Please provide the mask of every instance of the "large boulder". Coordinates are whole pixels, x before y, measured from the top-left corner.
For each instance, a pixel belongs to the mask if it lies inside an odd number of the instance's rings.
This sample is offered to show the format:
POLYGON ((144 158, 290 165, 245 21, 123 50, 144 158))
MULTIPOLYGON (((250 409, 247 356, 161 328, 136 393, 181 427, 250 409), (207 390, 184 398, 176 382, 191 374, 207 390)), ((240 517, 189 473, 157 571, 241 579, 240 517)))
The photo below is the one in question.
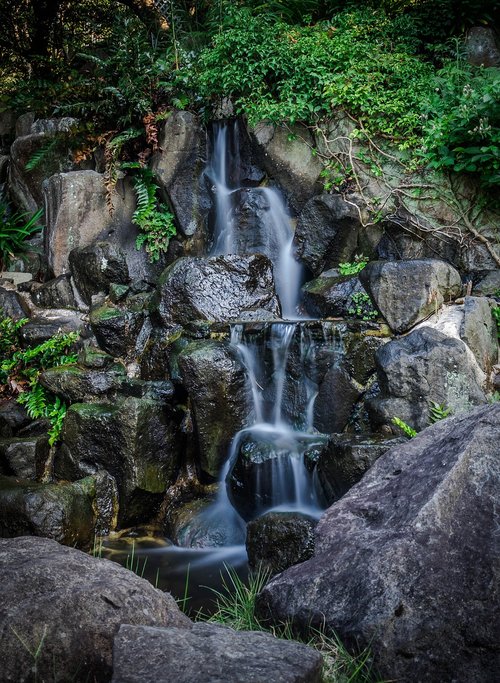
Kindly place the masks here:
POLYGON ((469 29, 466 38, 466 46, 467 58, 470 63, 476 66, 491 67, 500 65, 500 47, 498 42, 497 35, 493 27, 479 26, 474 26, 469 29))
POLYGON ((32 436, 17 437, 4 439, 0 437, 0 467, 17 477, 24 479, 36 479, 42 476, 49 454, 49 448, 47 435, 36 435, 32 436))
POLYGON ((35 283, 30 287, 30 293, 33 301, 38 307, 54 309, 76 309, 78 306, 69 274, 64 274, 43 284, 35 283))
POLYGON ((0 566, 2 578, 0 589, 0 642, 2 653, 2 681, 23 681, 34 680, 33 667, 36 666, 36 680, 82 680, 109 681, 112 673, 112 651, 113 639, 122 623, 155 626, 174 626, 179 629, 190 627, 190 622, 179 610, 171 596, 156 589, 133 573, 110 561, 96 558, 46 539, 26 537, 0 541, 0 566))
POLYGON ((290 204, 295 211, 299 212, 310 197, 321 190, 321 174, 323 167, 318 157, 312 154, 313 138, 307 129, 299 126, 285 127, 276 126, 265 122, 260 122, 250 132, 250 136, 253 143, 259 163, 285 192, 290 204), (294 135, 290 136, 290 129, 294 135))
POLYGON ((145 299, 140 296, 138 301, 129 300, 123 304, 116 305, 108 301, 91 308, 89 319, 92 330, 101 349, 115 357, 120 358, 137 355, 140 351, 140 334, 146 322, 145 299))
POLYGON ((68 545, 76 545, 89 548, 96 532, 97 515, 94 506, 96 502, 96 481, 90 477, 71 483, 47 484, 12 477, 0 476, 0 537, 10 537, 28 535, 47 537, 68 545))
POLYGON ((417 259, 404 261, 377 261, 369 263, 359 274, 360 280, 374 301, 377 308, 384 317, 392 330, 397 334, 407 331, 417 323, 438 310, 445 301, 450 301, 460 294, 462 287, 459 273, 448 263, 435 259, 417 259))
POLYGON ((362 389, 348 374, 343 368, 334 365, 325 372, 318 385, 318 391, 314 406, 314 427, 324 433, 332 433, 341 432, 346 426, 352 414, 355 405, 362 393, 362 389))
POLYGON ((6 316, 18 320, 29 317, 30 313, 30 309, 26 301, 15 289, 12 285, 6 283, 4 286, 0 286, 0 316, 6 316))
POLYGON ((223 322, 240 319, 244 314, 258 316, 263 311, 279 315, 279 305, 274 288, 271 263, 265 256, 258 254, 247 256, 219 256, 201 259, 189 257, 179 259, 164 271, 159 281, 154 304, 163 323, 170 326, 174 323, 185 324, 194 320, 206 320, 223 322))
POLYGON ((193 411, 193 419, 200 462, 202 470, 213 477, 217 477, 228 454, 229 448, 234 435, 244 427, 248 414, 248 402, 245 387, 245 372, 240 362, 226 343, 213 341, 195 341, 188 345, 179 355, 178 359, 182 383, 188 393, 193 411))
POLYGON ((69 255, 69 265, 76 286, 84 301, 90 306, 92 300, 92 296, 100 292, 108 293, 111 283, 128 284, 130 280, 125 254, 118 248, 108 242, 98 242, 90 245, 72 250, 69 255))
POLYGON ((129 397, 111 404, 76 403, 67 410, 62 436, 62 444, 55 458, 55 472, 59 478, 73 480, 100 470, 106 470, 114 477, 118 485, 120 508, 120 522, 142 522, 153 517, 163 497, 165 491, 173 482, 177 473, 178 459, 178 445, 168 410, 159 402, 150 399, 129 397))
POLYGON ((269 512, 247 524, 246 546, 249 564, 252 568, 267 571, 272 575, 279 573, 291 566, 307 560, 314 554, 314 530, 318 520, 306 515, 295 512, 269 512))
POLYGON ((385 453, 354 488, 324 514, 317 528, 315 557, 287 570, 269 583, 258 598, 259 614, 278 622, 290 620, 304 630, 320 625, 334 631, 350 647, 370 647, 377 670, 384 679, 411 681, 469 681, 491 683, 497 679, 500 662, 498 635, 500 628, 498 565, 500 560, 500 549, 497 539, 500 504, 500 403, 433 425, 414 439, 385 453))
POLYGON ((42 189, 44 180, 53 174, 72 170, 74 166, 71 156, 69 141, 69 135, 71 130, 77 123, 75 119, 66 118, 62 119, 45 120, 46 126, 38 122, 30 126, 30 130, 14 141, 10 149, 11 157, 11 162, 9 166, 9 191, 16 205, 28 213, 33 213, 43 206, 43 193, 42 189), (32 170, 27 170, 26 165, 38 154, 42 154, 40 160, 32 170))
POLYGON ((191 683, 196 680, 205 683, 258 683, 321 683, 322 657, 318 652, 303 644, 292 641, 281 640, 267 633, 259 632, 240 632, 214 624, 198 623, 189 630, 177 628, 157 628, 123 625, 115 638, 113 650, 113 683, 191 683))
POLYGON ((353 306, 352 295, 360 293, 366 293, 357 276, 346 276, 340 275, 338 269, 331 269, 324 272, 317 278, 306 283, 302 288, 304 305, 309 315, 319 318, 323 318, 339 316, 348 316, 353 306))
POLYGON ((463 341, 426 325, 401 338, 391 341, 380 348, 376 355, 377 372, 381 393, 380 397, 371 401, 370 408, 374 424, 390 424, 393 417, 398 417, 408 423, 417 430, 422 429, 429 424, 429 410, 432 402, 445 406, 455 414, 467 412, 473 407, 486 402, 484 389, 485 377, 472 354, 463 341))
POLYGON ((173 111, 169 116, 160 131, 158 142, 158 149, 153 159, 152 168, 159 184, 167 193, 181 232, 186 237, 196 236, 200 240, 205 217, 209 208, 208 195, 201 179, 206 156, 206 132, 195 115, 186 111, 173 111))
POLYGON ((299 217, 294 238, 294 242, 298 258, 317 276, 324 270, 332 268, 343 262, 351 261, 355 253, 358 242, 358 234, 362 228, 359 213, 353 204, 344 200, 341 195, 322 194, 314 197, 308 201, 299 217))

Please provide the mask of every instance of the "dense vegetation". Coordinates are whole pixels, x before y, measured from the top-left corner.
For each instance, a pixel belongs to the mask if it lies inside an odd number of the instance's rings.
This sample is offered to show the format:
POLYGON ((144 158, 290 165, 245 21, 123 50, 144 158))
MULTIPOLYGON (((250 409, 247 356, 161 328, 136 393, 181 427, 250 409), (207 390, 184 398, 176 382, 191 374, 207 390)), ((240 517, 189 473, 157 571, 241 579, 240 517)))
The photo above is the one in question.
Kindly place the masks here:
MULTIPOLYGON (((0 2, 0 14, 3 23, 0 107, 35 111, 39 115, 72 115, 84 122, 74 133, 75 156, 82 159, 98 146, 105 147, 114 164, 107 175, 116 176, 117 160, 145 163, 157 144, 157 126, 172 108, 191 108, 209 117, 222 98, 231 97, 236 113, 247 116, 251 122, 264 119, 291 124, 297 121, 313 126, 334 112, 345 112, 358 122, 358 134, 383 136, 403 151, 409 164, 472 174, 487 189, 500 185, 500 69, 471 66, 465 58, 462 38, 468 26, 480 24, 494 25, 500 1, 446 0, 383 0, 368 2, 245 0, 236 3, 225 0, 169 1, 153 3, 139 0, 110 2, 60 0, 0 2), (119 133, 120 144, 110 145, 119 133)), ((171 219, 163 206, 163 224, 171 227, 171 219)))

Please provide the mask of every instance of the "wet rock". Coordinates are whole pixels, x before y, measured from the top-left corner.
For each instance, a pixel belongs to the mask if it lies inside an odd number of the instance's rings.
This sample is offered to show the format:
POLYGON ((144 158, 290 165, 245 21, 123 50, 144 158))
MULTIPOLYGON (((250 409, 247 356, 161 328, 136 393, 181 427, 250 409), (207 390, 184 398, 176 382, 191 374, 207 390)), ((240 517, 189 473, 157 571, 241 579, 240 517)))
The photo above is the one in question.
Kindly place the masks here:
POLYGON ((279 305, 275 293, 270 261, 263 255, 256 254, 248 256, 229 255, 202 259, 198 258, 181 258, 165 270, 160 279, 154 302, 155 307, 163 323, 167 325, 174 323, 185 324, 193 320, 208 320, 222 322, 239 319, 243 314, 261 309, 279 315, 279 305))
POLYGON ((339 263, 351 261, 355 253, 358 241, 358 234, 361 228, 359 213, 353 205, 347 202, 339 195, 323 194, 312 198, 308 201, 299 217, 295 233, 294 242, 298 258, 317 276, 324 270, 338 266, 339 263))
POLYGON ((120 396, 130 396, 167 402, 172 398, 174 391, 172 383, 166 380, 160 381, 146 381, 134 378, 129 378, 123 365, 117 363, 107 370, 99 369, 83 368, 76 365, 55 367, 42 372, 39 378, 39 382, 57 396, 70 403, 109 401, 114 400, 120 396))
POLYGON ((9 473, 22 479, 39 479, 43 473, 45 465, 49 455, 48 437, 46 436, 18 437, 4 439, 0 439, 0 460, 4 465, 3 469, 9 473))
POLYGON ((189 630, 142 627, 123 625, 115 638, 113 650, 113 683, 166 683, 174 680, 178 683, 191 683, 196 680, 206 683, 247 683, 254 681, 273 683, 321 683, 322 656, 318 652, 307 646, 293 641, 280 640, 267 633, 259 632, 240 632, 213 624, 197 623, 189 630))
POLYGON ((77 332, 84 335, 86 326, 86 323, 83 315, 77 312, 72 312, 67 309, 55 310, 51 309, 47 309, 29 320, 20 330, 20 337, 24 346, 34 346, 46 341, 55 335, 60 334, 66 334, 72 332, 77 332))
MULTIPOLYGON (((8 173, 8 169, 10 158, 9 156, 0 154, 0 183, 5 183, 8 173)), ((1 133, 0 135, 0 141, 1 139, 1 133)), ((0 146, 1 148, 1 141, 0 146)))
POLYGON ((140 523, 150 519, 154 516, 166 490, 174 481, 177 472, 179 448, 167 408, 151 399, 130 397, 112 404, 78 403, 71 406, 67 412, 62 435, 62 444, 55 458, 55 474, 62 479, 74 480, 102 469, 108 471, 117 482, 120 500, 120 524, 140 523))
POLYGON ((37 676, 42 680, 51 680, 55 672, 66 680, 77 680, 88 677, 99 682, 109 681, 112 673, 112 642, 121 623, 163 626, 189 627, 190 623, 180 612, 171 596, 153 588, 151 584, 113 562, 94 558, 75 549, 63 547, 51 540, 32 538, 20 538, 0 541, 0 563, 2 578, 0 590, 0 640, 4 681, 32 680, 33 657, 28 650, 20 645, 19 637, 33 649, 42 645, 37 661, 37 676))
POLYGON ((49 484, 9 477, 0 476, 0 536, 4 538, 29 535, 51 538, 67 545, 89 547, 94 537, 96 517, 93 507, 93 501, 95 497, 95 480, 90 477, 71 483, 49 484))
POLYGON ((13 143, 10 150, 11 156, 11 161, 9 169, 9 190, 15 204, 23 210, 29 213, 35 213, 38 209, 43 207, 43 194, 42 187, 44 180, 53 174, 71 170, 74 166, 71 157, 68 138, 54 138, 54 132, 32 132, 17 138, 13 143), (31 170, 26 169, 28 162, 43 149, 47 150, 35 168, 31 170))
POLYGON ((275 575, 294 565, 307 560, 314 554, 314 529, 318 521, 305 515, 294 512, 269 512, 264 515, 250 522, 247 526, 247 532, 246 545, 250 566, 255 569, 260 567, 263 571, 269 571, 270 575, 275 575))
POLYGON ((105 301, 105 303, 90 310, 90 325, 101 349, 115 357, 126 357, 135 352, 137 339, 144 324, 146 313, 141 306, 129 305, 117 306, 105 301))
POLYGON ((433 682, 452 681, 495 681, 498 672, 499 588, 496 572, 499 559, 498 543, 492 541, 499 522, 499 485, 500 403, 433 425, 417 437, 385 453, 354 488, 324 514, 317 528, 315 557, 285 571, 265 587, 258 600, 259 614, 277 621, 293 620, 299 629, 321 624, 334 631, 348 647, 370 647, 378 673, 383 679, 433 682))
POLYGON ((500 269, 496 269, 488 272, 474 287, 471 293, 476 296, 493 296, 500 297, 500 269))
POLYGON ((243 545, 245 538, 245 532, 244 525, 240 519, 240 525, 229 509, 222 514, 214 506, 214 499, 211 497, 194 500, 187 503, 171 513, 168 520, 168 535, 176 545, 187 548, 209 548, 236 545, 243 545))
POLYGON ((378 261, 369 263, 359 274, 361 282, 375 302, 377 308, 387 321, 392 330, 398 334, 404 332, 440 308, 442 304, 455 298, 460 294, 462 287, 459 273, 446 262, 435 259, 386 262, 378 261))
POLYGON ((9 286, 0 286, 0 314, 17 320, 28 317, 30 314, 30 310, 24 298, 13 288, 9 286))
POLYGON ((352 413, 354 406, 361 395, 362 390, 349 376, 342 368, 334 366, 328 369, 318 385, 318 393, 314 405, 314 427, 324 433, 334 433, 341 432, 347 424, 352 413))
POLYGON ((185 111, 173 111, 165 122, 159 136, 159 148, 154 157, 152 167, 159 185, 167 192, 180 229, 184 236, 191 237, 196 234, 198 238, 203 239, 199 234, 203 229, 204 218, 209 208, 208 194, 204 185, 200 180, 206 157, 206 133, 195 114, 185 111))
POLYGON ((43 308, 62 309, 75 309, 78 307, 72 285, 71 284, 70 276, 67 273, 45 283, 31 289, 31 297, 36 306, 43 308))
POLYGON ((391 341, 380 348, 376 355, 377 373, 382 396, 369 404, 371 416, 375 424, 391 424, 394 416, 398 417, 417 430, 426 427, 429 423, 429 412, 431 401, 447 407, 455 414, 470 411, 473 407, 486 402, 483 386, 485 377, 464 342, 428 326, 423 326, 403 338, 391 341))
POLYGON ((482 26, 474 26, 468 30, 466 38, 466 44, 467 58, 470 63, 476 66, 492 67, 500 65, 500 47, 497 40, 496 34, 493 28, 482 26))
POLYGON ((319 277, 305 284, 302 289, 304 304, 309 315, 320 318, 342 316, 347 316, 352 305, 352 295, 365 291, 357 276, 342 276, 337 269, 332 269, 322 273, 319 277))
POLYGON ((187 391, 190 400, 201 468, 212 477, 217 477, 228 455, 230 445, 234 436, 245 424, 248 412, 248 398, 246 394, 245 373, 241 364, 226 343, 211 341, 198 341, 190 344, 179 354, 178 359, 182 383, 187 391))
POLYGON ((0 438, 8 438, 13 436, 21 429, 30 423, 31 421, 24 407, 17 403, 18 402, 14 399, 4 401, 0 402, 0 438))
POLYGON ((86 368, 95 369, 103 369, 112 367, 116 362, 114 358, 109 354, 94 346, 83 346, 78 353, 78 363, 86 368))
POLYGON ((404 439, 388 439, 382 435, 350 434, 333 434, 326 447, 322 449, 317 464, 316 472, 328 505, 339 499, 356 484, 375 462, 378 458, 395 445, 405 441, 404 439))
MULTIPOLYGON (((234 464, 227 480, 228 492, 231 501, 241 516, 247 521, 278 504, 296 503, 297 488, 302 492, 307 491, 303 505, 314 504, 314 491, 311 480, 311 474, 306 468, 304 461, 304 452, 313 445, 310 439, 291 432, 261 433, 257 429, 251 434, 242 434, 240 442, 236 446, 238 450, 234 464)), ((321 435, 318 435, 318 443, 322 443, 321 435)))
POLYGON ((300 126, 284 127, 275 126, 261 121, 249 132, 254 145, 258 162, 285 192, 290 203, 295 211, 300 211, 308 199, 321 190, 320 175, 323 168, 318 158, 312 154, 311 150, 314 142, 308 130, 300 126), (297 135, 291 140, 290 130, 297 135))
POLYGON ((119 285, 128 285, 130 280, 125 256, 121 250, 107 242, 98 242, 85 247, 75 249, 69 253, 70 269, 76 286, 84 301, 90 305, 94 294, 101 292, 108 293, 112 283, 119 285))
POLYGON ((375 355, 379 348, 389 340, 376 330, 361 329, 360 331, 348 331, 343 340, 345 352, 341 361, 341 365, 351 380, 358 383, 363 386, 369 382, 376 370, 375 355))
POLYGON ((36 134, 55 135, 59 133, 70 133, 78 124, 78 120, 70 117, 63 117, 61 118, 37 119, 30 125, 30 134, 36 134))

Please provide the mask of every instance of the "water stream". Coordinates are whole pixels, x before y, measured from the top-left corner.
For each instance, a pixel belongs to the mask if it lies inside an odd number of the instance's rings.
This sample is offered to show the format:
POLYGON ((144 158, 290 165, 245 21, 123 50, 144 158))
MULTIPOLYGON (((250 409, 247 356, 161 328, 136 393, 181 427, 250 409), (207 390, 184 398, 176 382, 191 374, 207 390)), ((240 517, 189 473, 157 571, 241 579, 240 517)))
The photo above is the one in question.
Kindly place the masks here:
POLYGON ((281 303, 283 321, 263 323, 256 333, 254 324, 232 324, 230 343, 245 369, 249 401, 247 426, 235 435, 219 480, 218 493, 214 502, 198 515, 197 526, 208 539, 226 538, 224 547, 180 548, 168 545, 151 549, 136 548, 137 558, 147 557, 151 560, 146 575, 150 578, 154 568, 162 567, 161 576, 168 574, 169 580, 159 582, 179 597, 182 592, 178 577, 185 577, 188 564, 191 579, 190 592, 195 585, 210 584, 226 563, 244 574, 246 570, 245 532, 246 522, 270 510, 293 511, 319 517, 321 504, 315 489, 312 468, 307 466, 307 450, 321 438, 313 428, 313 411, 317 389, 314 377, 315 346, 312 336, 299 313, 299 296, 303 272, 292 251, 293 233, 292 222, 282 195, 277 188, 244 186, 240 176, 240 149, 238 123, 215 123, 211 139, 211 154, 204 173, 210 184, 213 198, 212 241, 211 255, 263 253, 272 261, 276 290, 281 303))

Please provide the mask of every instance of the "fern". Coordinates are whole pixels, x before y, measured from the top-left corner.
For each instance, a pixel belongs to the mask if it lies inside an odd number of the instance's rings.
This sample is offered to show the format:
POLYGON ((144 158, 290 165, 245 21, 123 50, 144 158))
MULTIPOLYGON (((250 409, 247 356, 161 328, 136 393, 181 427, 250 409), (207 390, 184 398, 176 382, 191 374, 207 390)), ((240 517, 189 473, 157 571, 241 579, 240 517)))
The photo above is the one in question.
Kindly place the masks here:
POLYGON ((121 165, 122 170, 130 170, 134 171, 133 181, 136 194, 136 207, 131 220, 138 226, 141 231, 136 239, 136 249, 144 247, 152 262, 157 261, 162 253, 167 251, 170 240, 176 233, 173 215, 165 204, 158 202, 156 194, 158 189, 151 169, 144 167, 138 162, 126 162, 121 165))
POLYGON ((27 163, 25 167, 27 171, 33 171, 45 158, 49 156, 52 151, 57 147, 60 141, 60 136, 55 136, 44 145, 37 150, 30 158, 27 163))
POLYGON ((401 429, 405 435, 409 438, 413 438, 417 435, 417 431, 401 419, 397 417, 392 417, 392 423, 401 429))
POLYGON ((429 417, 431 424, 433 424, 447 417, 451 414, 451 408, 447 408, 444 404, 439 404, 433 401, 430 401, 429 412, 429 417))

